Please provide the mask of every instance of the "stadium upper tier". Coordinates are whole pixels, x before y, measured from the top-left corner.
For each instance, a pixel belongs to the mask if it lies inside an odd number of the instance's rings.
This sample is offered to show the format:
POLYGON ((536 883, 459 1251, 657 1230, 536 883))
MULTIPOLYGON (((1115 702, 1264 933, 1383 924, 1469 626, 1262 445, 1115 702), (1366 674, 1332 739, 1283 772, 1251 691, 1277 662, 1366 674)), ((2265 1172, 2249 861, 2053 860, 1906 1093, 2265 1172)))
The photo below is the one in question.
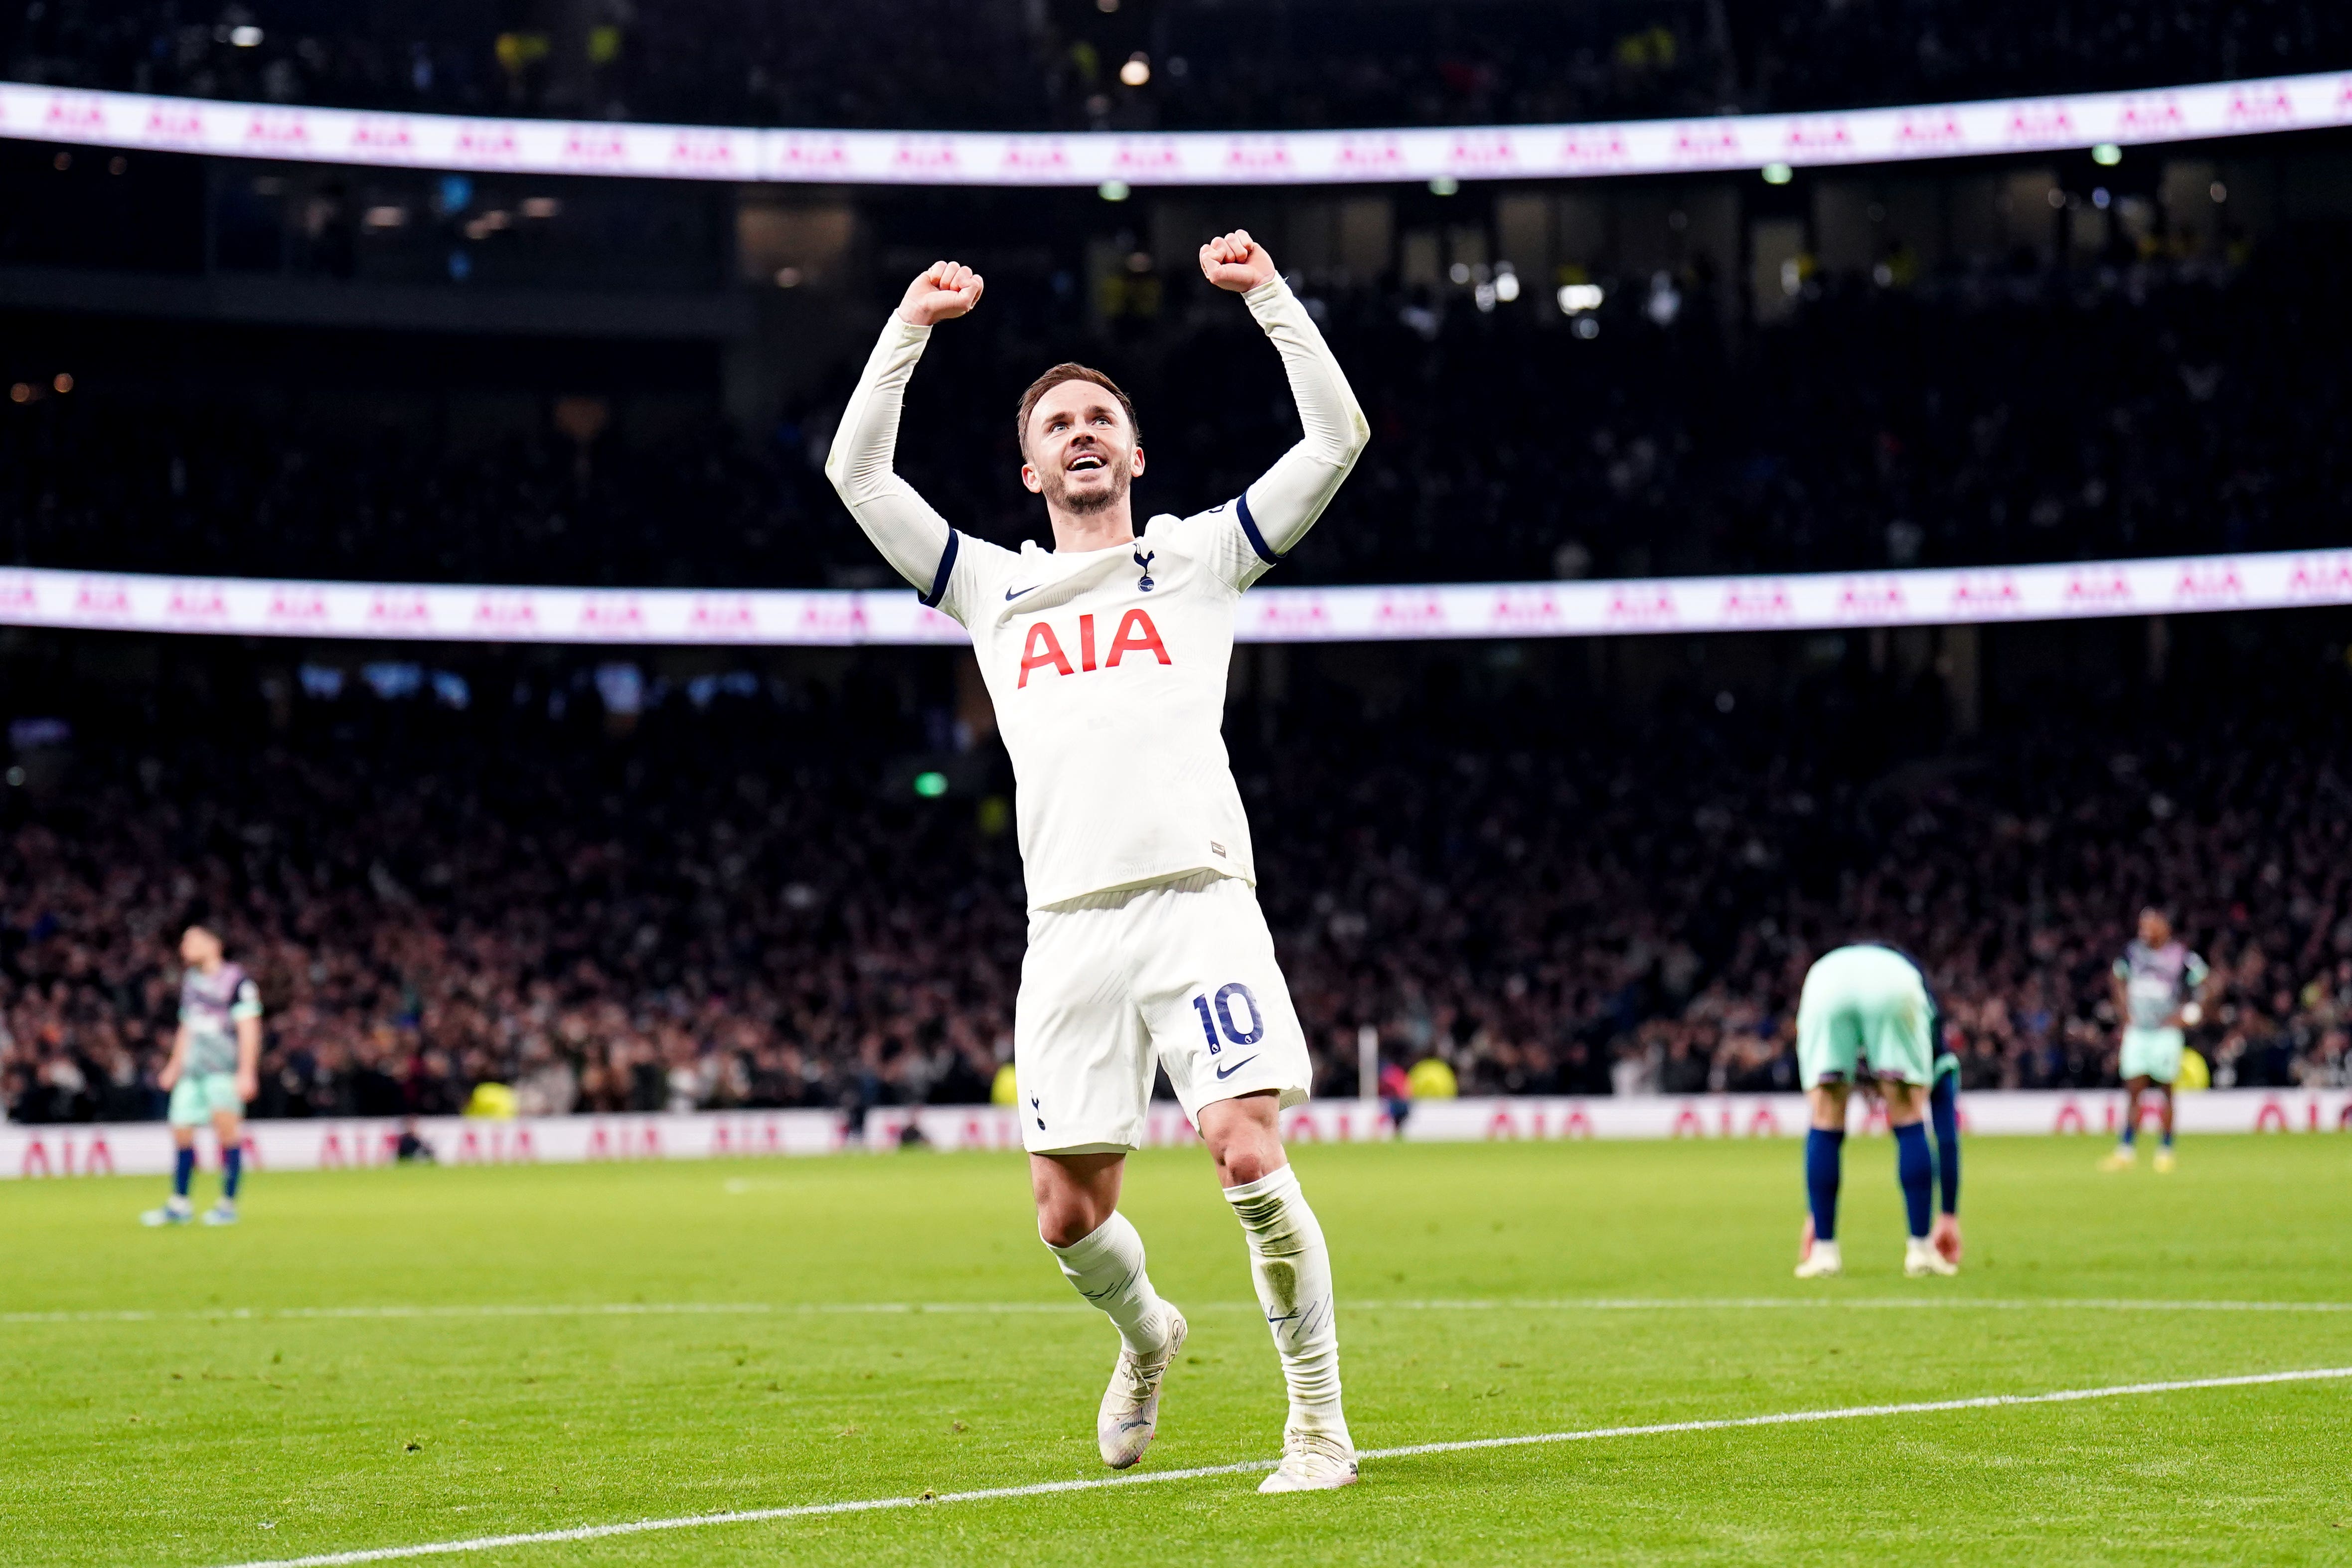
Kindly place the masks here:
POLYGON ((26 82, 258 101, 394 110, 711 124, 908 130, 1257 130, 1545 122, 1799 110, 2053 94, 2283 75, 2352 66, 2352 11, 2326 0, 2092 0, 2055 5, 2023 0, 1612 0, 1570 7, 1530 0, 1464 0, 1446 5, 1303 0, 1271 8, 1217 0, 678 0, 643 8, 561 2, 501 8, 430 0, 392 7, 261 0, 205 11, 163 0, 114 6, 56 0, 11 9, 0 33, 8 75, 26 82))
MULTIPOLYGON (((1538 325, 1527 302, 1489 311, 1370 288, 1313 296, 1374 428, 1371 444, 1329 513, 1268 585, 1459 583, 1992 565, 2340 546, 2352 509, 2352 455, 2337 437, 2351 397, 2342 258, 2284 247, 2225 281, 2196 269, 2106 289, 2029 272, 1904 289, 1836 286, 1767 331, 1727 335, 1709 310, 1664 308, 1696 280, 1632 289, 1597 312, 1598 336, 1538 325)), ((363 379, 316 395, 302 383, 198 397, 168 377, 144 391, 130 368, 0 404, 0 540, 14 565, 205 576, 620 587, 898 589, 817 471, 856 361, 847 356, 772 423, 744 433, 718 414, 635 413, 624 398, 590 408, 517 395, 503 427, 483 427, 480 399, 370 388, 363 379)), ((1115 340, 1010 288, 940 340, 913 383, 899 468, 960 528, 1009 544, 1040 528, 1036 500, 1020 487, 1006 411, 1027 367, 1069 357, 1106 363, 1138 399, 1152 461, 1138 506, 1181 511, 1234 495, 1297 437, 1278 367, 1244 317, 1176 310, 1115 340)))

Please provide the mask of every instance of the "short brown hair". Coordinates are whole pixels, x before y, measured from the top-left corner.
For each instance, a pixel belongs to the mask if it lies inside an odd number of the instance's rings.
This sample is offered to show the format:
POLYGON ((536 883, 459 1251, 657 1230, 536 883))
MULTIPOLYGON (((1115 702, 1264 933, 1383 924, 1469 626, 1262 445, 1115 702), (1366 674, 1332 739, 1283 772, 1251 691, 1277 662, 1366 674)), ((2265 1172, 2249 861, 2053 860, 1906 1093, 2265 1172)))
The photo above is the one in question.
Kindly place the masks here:
POLYGON ((1066 362, 1051 367, 1035 379, 1021 395, 1016 416, 1016 446, 1025 453, 1027 424, 1038 401, 1051 389, 1069 381, 1083 381, 1106 389, 1117 399, 1129 420, 1131 433, 1139 440, 1139 423, 1133 402, 1107 374, 1085 365, 1066 362))

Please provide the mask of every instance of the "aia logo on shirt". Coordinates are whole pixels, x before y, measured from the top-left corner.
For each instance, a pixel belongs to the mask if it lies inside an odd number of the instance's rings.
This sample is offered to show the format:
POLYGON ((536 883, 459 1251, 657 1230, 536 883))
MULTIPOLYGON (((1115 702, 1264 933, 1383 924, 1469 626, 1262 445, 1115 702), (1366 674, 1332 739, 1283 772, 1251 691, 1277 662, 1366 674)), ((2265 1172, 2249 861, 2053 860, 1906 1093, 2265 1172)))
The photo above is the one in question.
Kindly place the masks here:
POLYGON ((1076 626, 1077 663, 1074 668, 1064 644, 1050 623, 1042 619, 1031 624, 1026 636, 1015 689, 1025 689, 1034 671, 1048 668, 1064 677, 1117 668, 1126 655, 1149 653, 1162 666, 1173 665, 1149 612, 1139 608, 1128 609, 1122 616, 1097 667, 1096 616, 1090 614, 1078 616, 1076 626))

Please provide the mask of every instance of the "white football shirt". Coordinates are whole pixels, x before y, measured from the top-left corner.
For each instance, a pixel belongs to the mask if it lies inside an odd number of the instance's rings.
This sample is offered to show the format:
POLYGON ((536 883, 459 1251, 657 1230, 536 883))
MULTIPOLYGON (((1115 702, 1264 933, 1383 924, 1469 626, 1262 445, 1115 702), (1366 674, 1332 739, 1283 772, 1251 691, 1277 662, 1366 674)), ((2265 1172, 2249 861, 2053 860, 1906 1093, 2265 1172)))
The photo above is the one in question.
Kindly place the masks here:
POLYGON ((1239 524, 1237 504, 1185 518, 1156 515, 1131 544, 1081 553, 1051 552, 1027 542, 1018 552, 956 533, 939 606, 968 628, 1015 773, 1018 837, 1033 907, 1208 869, 1255 882, 1249 827, 1221 733, 1237 606, 1242 591, 1266 568, 1239 524))
POLYGON ((952 530, 892 468, 903 389, 933 329, 889 318, 840 422, 826 470, 859 525, 921 596, 968 629, 1016 773, 1019 839, 1032 908, 1207 870, 1255 882, 1247 823, 1221 734, 1238 597, 1318 520, 1369 438, 1369 425, 1308 312, 1278 277, 1242 297, 1282 358, 1304 427, 1304 438, 1236 499, 1190 517, 1152 516, 1139 541, 1097 552, 1058 553, 1028 542, 1014 552, 952 530))

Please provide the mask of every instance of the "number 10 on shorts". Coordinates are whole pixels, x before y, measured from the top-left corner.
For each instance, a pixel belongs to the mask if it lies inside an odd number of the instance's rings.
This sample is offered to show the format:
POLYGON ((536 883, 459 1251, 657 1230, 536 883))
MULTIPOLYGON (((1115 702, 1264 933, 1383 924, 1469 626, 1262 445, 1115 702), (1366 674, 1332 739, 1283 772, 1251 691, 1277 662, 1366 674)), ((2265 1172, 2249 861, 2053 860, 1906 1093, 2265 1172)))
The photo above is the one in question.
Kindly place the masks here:
POLYGON ((1195 995, 1192 1003, 1199 1015, 1210 1055, 1221 1053, 1220 1028, 1226 1042, 1244 1047, 1256 1044, 1265 1035, 1264 1015, 1247 984, 1235 981, 1221 986, 1213 995, 1195 995), (1238 1026, 1234 1011, 1238 1003, 1247 1026, 1238 1026))

